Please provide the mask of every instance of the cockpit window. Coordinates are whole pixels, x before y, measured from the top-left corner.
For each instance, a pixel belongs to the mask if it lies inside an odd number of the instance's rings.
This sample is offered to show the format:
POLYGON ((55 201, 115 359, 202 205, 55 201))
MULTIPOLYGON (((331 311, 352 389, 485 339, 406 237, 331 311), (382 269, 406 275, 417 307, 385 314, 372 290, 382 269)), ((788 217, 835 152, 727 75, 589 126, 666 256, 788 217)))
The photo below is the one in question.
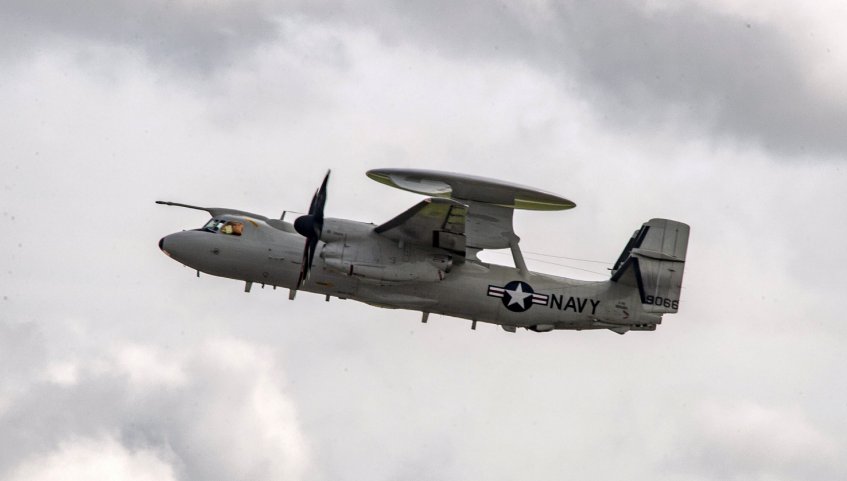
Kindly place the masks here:
POLYGON ((242 235, 243 228, 243 224, 239 222, 231 221, 227 222, 221 227, 220 232, 224 234, 234 235, 238 236, 242 235))
POLYGON ((216 219, 211 219, 202 229, 212 232, 218 232, 221 227, 225 224, 225 221, 216 219))
POLYGON ((203 227, 203 230, 215 233, 219 232, 228 235, 241 236, 243 231, 243 225, 241 222, 218 220, 220 219, 212 219, 203 227))

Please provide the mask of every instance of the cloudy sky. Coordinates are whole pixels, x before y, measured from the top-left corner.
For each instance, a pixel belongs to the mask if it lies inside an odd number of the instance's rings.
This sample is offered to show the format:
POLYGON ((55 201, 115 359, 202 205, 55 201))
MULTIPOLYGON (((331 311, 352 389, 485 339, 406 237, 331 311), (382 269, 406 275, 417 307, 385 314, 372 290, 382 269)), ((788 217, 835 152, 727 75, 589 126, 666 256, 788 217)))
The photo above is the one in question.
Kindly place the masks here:
MULTIPOLYGON (((0 3, 0 203, 4 228, 0 246, 0 478, 12 480, 438 479, 841 480, 847 477, 847 391, 844 314, 847 218, 847 6, 836 0, 804 4, 763 0, 457 2, 453 1, 276 2, 260 0, 38 1, 11 0, 0 3), (364 170, 380 167, 432 168, 495 177, 552 191, 576 201, 577 209, 556 213, 518 213, 515 222, 525 251, 613 262, 633 230, 650 217, 669 217, 693 226, 681 308, 653 333, 569 332, 507 334, 495 326, 436 316, 423 326, 415 313, 383 310, 303 293, 292 303, 284 291, 256 289, 245 295, 242 284, 195 274, 161 254, 155 243, 165 234, 203 224, 206 214, 154 205, 156 199, 240 208, 275 216, 284 210, 304 210, 325 169, 333 169, 327 215, 381 223, 419 200, 414 194, 392 190, 366 179, 364 170)), ((603 279, 606 265, 527 255, 533 269, 584 279, 603 279)), ((486 259, 508 264, 508 256, 491 252, 486 259)))

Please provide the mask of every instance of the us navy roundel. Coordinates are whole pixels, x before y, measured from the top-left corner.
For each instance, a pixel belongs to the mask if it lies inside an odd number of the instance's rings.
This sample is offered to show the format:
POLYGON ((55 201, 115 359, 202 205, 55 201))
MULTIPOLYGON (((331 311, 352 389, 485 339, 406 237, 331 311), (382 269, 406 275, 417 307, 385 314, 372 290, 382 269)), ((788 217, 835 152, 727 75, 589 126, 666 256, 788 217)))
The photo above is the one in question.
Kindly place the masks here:
POLYGON ((530 308, 533 304, 547 305, 549 296, 542 294, 535 294, 531 286, 525 282, 517 280, 507 283, 504 287, 489 285, 487 296, 501 298, 503 305, 512 312, 523 312, 530 308))

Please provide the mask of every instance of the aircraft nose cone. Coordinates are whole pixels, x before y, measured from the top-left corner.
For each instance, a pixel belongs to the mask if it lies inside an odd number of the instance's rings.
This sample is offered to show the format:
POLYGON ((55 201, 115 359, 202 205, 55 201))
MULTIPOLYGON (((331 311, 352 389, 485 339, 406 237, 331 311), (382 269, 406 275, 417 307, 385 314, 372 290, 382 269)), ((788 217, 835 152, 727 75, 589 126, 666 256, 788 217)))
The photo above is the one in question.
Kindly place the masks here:
MULTIPOLYGON (((163 253, 169 257, 172 257, 172 253, 165 249, 165 242, 168 236, 165 236, 159 240, 158 245, 160 249, 163 253)), ((172 241, 168 241, 169 245, 173 248, 172 241)))
POLYGON ((186 265, 191 265, 197 262, 203 258, 206 252, 208 252, 212 249, 208 246, 209 238, 213 236, 207 232, 187 231, 183 231, 164 236, 159 242, 158 245, 162 252, 167 256, 186 265))

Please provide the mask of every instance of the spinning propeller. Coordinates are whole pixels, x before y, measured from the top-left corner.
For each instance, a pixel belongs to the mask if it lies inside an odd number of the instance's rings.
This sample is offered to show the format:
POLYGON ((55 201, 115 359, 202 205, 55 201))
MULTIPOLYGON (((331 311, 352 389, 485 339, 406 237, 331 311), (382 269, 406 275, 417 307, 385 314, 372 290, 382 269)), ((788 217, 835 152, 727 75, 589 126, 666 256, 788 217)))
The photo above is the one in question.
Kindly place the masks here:
POLYGON ((299 289, 303 282, 308 279, 310 270, 312 266, 315 252, 322 233, 324 218, 324 208, 327 197, 327 187, 330 171, 328 171, 321 185, 314 195, 307 215, 300 216, 295 220, 294 225, 295 230, 306 238, 302 260, 300 274, 297 282, 296 289, 299 289))

